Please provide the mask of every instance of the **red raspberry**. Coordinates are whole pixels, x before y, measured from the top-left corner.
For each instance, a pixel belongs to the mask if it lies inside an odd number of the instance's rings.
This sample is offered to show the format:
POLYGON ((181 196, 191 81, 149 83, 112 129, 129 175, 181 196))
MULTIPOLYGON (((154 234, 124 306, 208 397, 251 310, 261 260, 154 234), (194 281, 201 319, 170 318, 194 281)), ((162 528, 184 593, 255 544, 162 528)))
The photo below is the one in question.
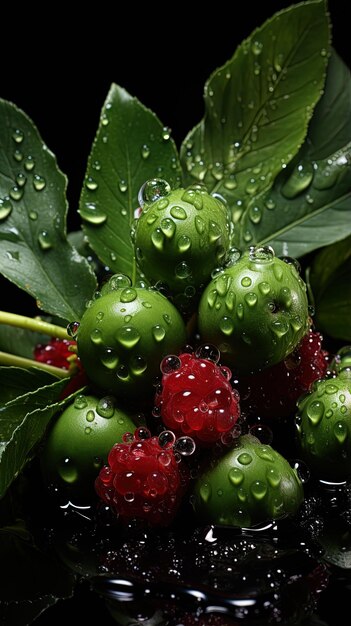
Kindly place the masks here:
POLYGON ((34 360, 68 370, 73 362, 78 366, 79 361, 75 353, 70 348, 76 346, 76 342, 72 340, 60 339, 55 338, 50 340, 48 344, 38 344, 34 350, 34 360))
POLYGON ((215 356, 214 360, 207 358, 200 358, 207 352, 201 348, 195 354, 185 353, 178 356, 168 356, 161 362, 162 380, 162 386, 155 399, 155 412, 160 414, 166 427, 172 430, 178 435, 187 435, 193 438, 196 443, 201 445, 208 444, 218 441, 224 434, 232 430, 240 415, 238 391, 232 389, 230 382, 231 372, 228 368, 217 365, 219 358, 219 353, 218 349, 212 349, 215 356))
MULTIPOLYGON (((172 446, 173 441, 161 447, 162 437, 152 437, 144 438, 146 429, 140 428, 135 431, 132 442, 116 443, 111 450, 108 457, 108 464, 102 468, 94 486, 98 494, 115 512, 123 521, 133 518, 142 519, 156 526, 167 526, 172 520, 178 508, 184 488, 184 478, 175 456, 172 446)), ((128 432, 123 438, 127 440, 131 436, 128 432)))
POLYGON ((328 353, 321 348, 322 337, 319 333, 310 331, 302 340, 296 349, 283 361, 254 375, 240 378, 238 382, 238 387, 240 394, 242 410, 246 412, 248 416, 262 417, 270 419, 285 418, 294 412, 297 399, 304 393, 309 391, 314 381, 320 379, 326 374, 328 363, 328 353))

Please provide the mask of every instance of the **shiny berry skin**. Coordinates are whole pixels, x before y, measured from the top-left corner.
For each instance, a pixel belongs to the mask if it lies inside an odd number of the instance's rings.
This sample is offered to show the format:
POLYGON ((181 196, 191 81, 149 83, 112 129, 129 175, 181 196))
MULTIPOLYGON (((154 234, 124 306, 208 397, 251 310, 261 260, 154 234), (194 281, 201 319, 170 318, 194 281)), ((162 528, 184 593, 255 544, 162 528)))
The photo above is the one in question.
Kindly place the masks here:
POLYGON ((296 406, 296 402, 301 395, 309 391, 314 381, 323 377, 326 373, 328 365, 327 352, 322 349, 322 338, 319 333, 310 331, 301 341, 295 350, 283 361, 250 376, 241 376, 237 382, 241 400, 241 408, 249 416, 256 417, 260 416, 269 420, 276 420, 285 418, 294 413, 296 406))
POLYGON ((46 344, 38 344, 34 350, 34 359, 39 362, 45 363, 56 367, 68 370, 73 363, 79 367, 79 361, 75 353, 71 348, 75 348, 77 342, 70 340, 53 338, 46 344))
POLYGON ((41 457, 41 468, 46 483, 52 484, 77 502, 82 497, 94 495, 94 482, 99 471, 106 461, 111 448, 116 442, 121 441, 124 433, 135 430, 135 424, 131 417, 123 411, 116 407, 114 398, 108 396, 100 399, 94 396, 81 394, 77 396, 72 404, 66 408, 52 425, 45 442, 41 457))
POLYGON ((310 393, 302 397, 298 402, 298 411, 295 418, 296 426, 302 457, 315 476, 328 481, 341 481, 350 479, 351 474, 351 370, 343 370, 335 377, 315 382, 310 393))
MULTIPOLYGON (((95 483, 95 487, 98 494, 111 508, 119 518, 126 521, 130 519, 141 519, 153 526, 166 526, 170 524, 178 508, 184 488, 180 469, 171 446, 165 448, 161 446, 158 437, 141 438, 136 430, 133 440, 129 443, 118 443, 112 448, 108 457, 108 466, 103 467, 95 483)), ((141 429, 143 434, 146 429, 141 429)))
POLYGON ((157 393, 155 400, 156 410, 160 412, 163 423, 177 435, 189 435, 198 445, 207 445, 220 440, 223 434, 232 430, 240 415, 239 400, 239 393, 233 390, 229 381, 232 372, 227 368, 222 368, 213 361, 203 358, 199 358, 194 354, 184 353, 178 357, 172 356, 166 357, 161 365, 162 377, 161 389, 157 393))
POLYGON ((179 313, 172 303, 157 291, 143 288, 119 287, 110 291, 108 289, 83 313, 77 336, 78 353, 88 377, 93 381, 98 388, 122 398, 138 402, 153 394, 153 383, 159 372, 159 365, 164 356, 170 352, 179 351, 186 340, 185 325, 179 313))
POLYGON ((229 245, 230 227, 227 208, 221 200, 212 196, 200 185, 186 189, 180 188, 171 191, 154 202, 144 204, 140 217, 136 220, 135 233, 135 253, 140 269, 152 284, 160 281, 166 284, 179 310, 188 310, 197 300, 201 289, 210 279, 212 270, 224 261, 229 245))
POLYGON ((217 345, 221 352, 221 361, 239 374, 254 373, 283 360, 293 351, 309 328, 309 317, 305 283, 300 277, 294 264, 285 262, 275 256, 272 248, 257 248, 253 247, 236 262, 215 277, 204 290, 199 305, 198 323, 201 340, 217 345))
POLYGON ((281 455, 270 446, 261 444, 259 440, 251 435, 244 435, 239 438, 235 446, 199 477, 194 486, 192 502, 196 513, 203 524, 209 523, 247 527, 289 515, 294 515, 303 500, 303 488, 297 473, 281 455))

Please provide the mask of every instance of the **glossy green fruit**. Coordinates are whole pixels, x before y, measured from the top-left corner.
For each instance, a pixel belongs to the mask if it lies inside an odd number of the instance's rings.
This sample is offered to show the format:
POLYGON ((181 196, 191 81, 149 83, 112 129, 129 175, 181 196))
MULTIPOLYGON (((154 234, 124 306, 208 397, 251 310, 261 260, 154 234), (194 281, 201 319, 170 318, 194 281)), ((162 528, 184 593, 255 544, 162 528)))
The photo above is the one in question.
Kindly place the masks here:
POLYGON ((276 257, 271 248, 251 248, 240 259, 214 278, 204 291, 199 306, 198 324, 202 341, 216 344, 221 352, 221 361, 240 373, 253 373, 279 362, 292 352, 304 335, 308 332, 309 320, 306 286, 300 277, 293 263, 288 263, 276 257))
POLYGON ((101 296, 93 302, 82 317, 77 336, 78 353, 85 371, 90 379, 101 389, 118 396, 122 400, 127 399, 137 401, 154 394, 153 382, 159 373, 160 363, 164 356, 180 351, 186 340, 185 326, 180 314, 171 302, 157 291, 143 288, 119 287, 118 277, 112 277, 101 296))
POLYGON ((101 468, 107 461, 108 454, 114 443, 122 441, 122 437, 125 432, 135 432, 136 425, 130 416, 115 406, 115 400, 110 395, 100 399, 91 395, 78 395, 70 406, 64 410, 53 425, 48 434, 41 457, 41 465, 44 478, 48 484, 52 484, 72 496, 75 502, 79 501, 80 496, 85 497, 94 493, 94 482, 101 468))
POLYGON ((181 188, 173 190, 151 203, 145 202, 142 208, 142 212, 135 225, 135 246, 136 256, 140 269, 151 283, 161 282, 167 285, 176 305, 182 310, 187 310, 198 297, 200 291, 209 280, 213 270, 224 261, 229 244, 230 228, 227 208, 221 200, 210 195, 200 184, 186 189, 181 188))
POLYGON ((247 527, 296 513, 303 500, 303 488, 297 473, 281 455, 268 445, 264 445, 251 435, 244 435, 239 438, 237 445, 217 461, 215 465, 202 475, 196 482, 193 497, 193 506, 202 523, 209 523, 247 527))
POLYGON ((346 370, 339 373, 336 377, 319 381, 313 385, 313 391, 302 398, 298 401, 298 412, 296 416, 296 426, 303 458, 314 474, 320 478, 329 481, 342 481, 351 478, 351 372, 346 370))

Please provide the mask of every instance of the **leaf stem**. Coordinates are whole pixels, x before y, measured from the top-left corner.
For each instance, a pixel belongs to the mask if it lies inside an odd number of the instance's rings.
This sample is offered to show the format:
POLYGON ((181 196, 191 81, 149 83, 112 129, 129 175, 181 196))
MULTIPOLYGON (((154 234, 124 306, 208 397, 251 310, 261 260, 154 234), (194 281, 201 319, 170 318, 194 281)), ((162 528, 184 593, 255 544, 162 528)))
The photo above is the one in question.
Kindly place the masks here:
POLYGON ((32 318, 5 311, 0 311, 0 324, 4 324, 37 332, 61 339, 70 339, 66 329, 57 325, 46 322, 38 318, 32 318))
POLYGON ((0 351, 0 365, 13 366, 24 368, 35 367, 46 371, 60 378, 64 378, 70 376, 69 371, 64 369, 53 366, 34 360, 0 351))

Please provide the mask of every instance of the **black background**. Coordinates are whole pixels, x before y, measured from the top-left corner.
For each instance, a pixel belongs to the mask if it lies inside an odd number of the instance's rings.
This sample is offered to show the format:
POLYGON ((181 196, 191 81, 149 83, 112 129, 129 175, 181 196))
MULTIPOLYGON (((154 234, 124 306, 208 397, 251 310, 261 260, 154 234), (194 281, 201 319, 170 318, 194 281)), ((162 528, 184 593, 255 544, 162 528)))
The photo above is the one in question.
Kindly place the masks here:
MULTIPOLYGON (((23 8, 12 10, 12 15, 2 18, 1 37, 0 97, 14 102, 32 118, 47 145, 56 154, 60 168, 69 178, 68 195, 71 207, 69 226, 77 224, 76 210, 88 155, 97 128, 100 110, 112 82, 116 82, 138 98, 156 113, 163 123, 171 128, 178 146, 189 130, 201 119, 203 112, 203 86, 210 73, 229 59, 239 43, 276 11, 293 3, 288 1, 274 0, 252 4, 246 1, 236 2, 212 1, 209 9, 196 13, 171 2, 157 9, 150 3, 140 8, 131 4, 129 10, 119 2, 108 5, 102 0, 85 9, 78 18, 72 4, 67 7, 62 3, 40 10, 31 5, 27 14, 23 8)), ((340 0, 330 0, 329 8, 333 25, 333 39, 335 47, 347 63, 351 65, 351 53, 346 28, 343 4, 340 0)))
MULTIPOLYGON (((290 5, 289 1, 267 1, 255 6, 246 0, 226 2, 210 0, 211 6, 203 11, 169 2, 156 9, 153 4, 122 6, 120 2, 106 3, 102 0, 82 8, 80 16, 76 4, 48 3, 42 7, 31 4, 26 8, 20 5, 10 11, 2 8, 0 36, 0 97, 15 103, 32 118, 49 148, 56 154, 60 168, 69 178, 68 196, 70 205, 69 228, 78 224, 76 211, 87 159, 96 130, 100 111, 111 82, 117 82, 155 112, 164 124, 172 128, 172 135, 179 146, 186 133, 201 119, 203 112, 203 86, 210 73, 229 59, 242 39, 276 11, 290 5)), ((81 597, 50 610, 38 620, 38 626, 57 623, 72 616, 72 611, 80 607, 80 617, 92 617, 96 611, 105 625, 112 623, 101 603, 83 593, 81 597)), ((350 40, 342 1, 334 0, 329 3, 333 31, 333 42, 336 49, 350 67, 351 63, 350 40)), ((22 305, 18 290, 5 284, 7 304, 0 307, 17 311, 22 305)))

